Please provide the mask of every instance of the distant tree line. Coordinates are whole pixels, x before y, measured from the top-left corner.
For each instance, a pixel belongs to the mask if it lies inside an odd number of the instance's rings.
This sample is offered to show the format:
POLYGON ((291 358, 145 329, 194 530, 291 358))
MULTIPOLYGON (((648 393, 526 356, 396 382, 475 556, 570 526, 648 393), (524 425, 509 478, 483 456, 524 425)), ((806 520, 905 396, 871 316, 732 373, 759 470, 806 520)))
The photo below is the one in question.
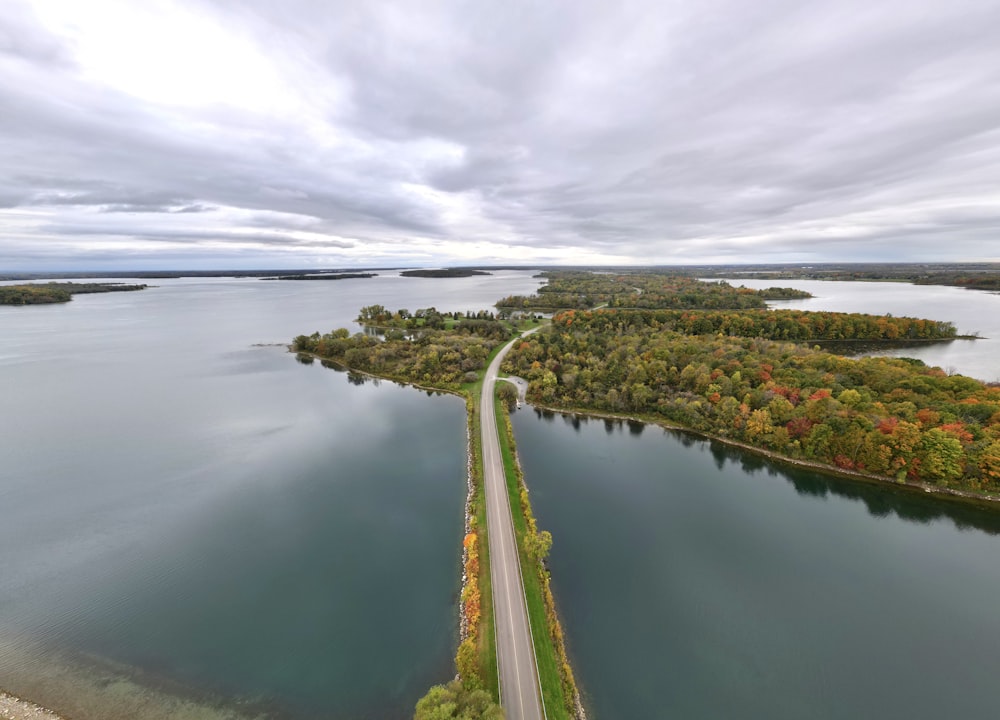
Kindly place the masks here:
POLYGON ((136 291, 144 289, 148 286, 144 284, 133 285, 118 283, 90 283, 51 282, 47 283, 38 283, 0 286, 0 305, 23 305, 61 303, 70 301, 73 294, 83 294, 136 291))
MULTIPOLYGON (((1000 265, 993 263, 936 266, 920 264, 882 264, 833 267, 816 266, 807 268, 791 267, 770 268, 753 271, 741 270, 741 276, 750 279, 781 280, 786 279, 803 279, 845 281, 902 281, 920 285, 936 285, 953 286, 992 291, 1000 291, 1000 265)), ((733 269, 708 268, 702 271, 702 277, 725 277, 732 274, 733 269)))
POLYGON ((501 311, 532 310, 586 309, 602 306, 617 308, 662 309, 764 309, 768 299, 787 299, 812 297, 809 293, 789 288, 770 288, 762 291, 741 287, 733 287, 724 281, 705 282, 689 277, 657 273, 607 274, 578 271, 550 271, 542 274, 548 279, 548 283, 540 287, 536 295, 528 296, 513 295, 499 300, 496 305, 501 311))
POLYGON ((261 279, 268 280, 312 281, 330 281, 350 279, 369 279, 377 276, 377 273, 323 273, 321 274, 303 274, 281 275, 273 277, 266 277, 261 279))
POLYGON ((446 269, 422 269, 402 271, 400 275, 404 277, 439 278, 459 278, 486 275, 491 275, 492 273, 484 271, 467 268, 450 268, 446 269))

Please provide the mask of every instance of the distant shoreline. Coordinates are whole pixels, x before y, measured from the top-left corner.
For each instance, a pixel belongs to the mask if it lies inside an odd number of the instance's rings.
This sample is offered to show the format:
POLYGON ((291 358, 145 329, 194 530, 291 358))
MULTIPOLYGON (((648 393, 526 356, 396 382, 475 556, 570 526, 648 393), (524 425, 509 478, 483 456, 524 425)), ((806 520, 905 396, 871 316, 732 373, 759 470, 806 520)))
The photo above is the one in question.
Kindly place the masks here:
POLYGON ((493 274, 485 271, 466 268, 453 268, 449 269, 419 269, 402 271, 399 276, 406 277, 433 278, 460 278, 478 276, 487 276, 493 274))

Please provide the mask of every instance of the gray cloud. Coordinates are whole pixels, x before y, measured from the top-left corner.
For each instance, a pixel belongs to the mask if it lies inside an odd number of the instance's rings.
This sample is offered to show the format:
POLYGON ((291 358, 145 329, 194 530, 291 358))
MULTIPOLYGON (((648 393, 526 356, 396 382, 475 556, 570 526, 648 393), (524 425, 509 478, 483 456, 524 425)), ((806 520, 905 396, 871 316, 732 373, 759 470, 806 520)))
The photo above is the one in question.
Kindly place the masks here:
POLYGON ((124 203, 100 206, 100 212, 105 213, 193 213, 212 212, 215 208, 201 204, 191 204, 185 205, 181 203, 162 204, 150 203, 124 203))
MULTIPOLYGON (((253 241, 263 248, 287 249, 282 261, 323 248, 331 265, 363 264, 372 258, 423 257, 433 263, 529 260, 650 262, 1000 259, 1000 73, 1000 49, 992 29, 1000 26, 1000 6, 989 0, 874 3, 850 0, 804 4, 790 1, 625 2, 508 3, 479 7, 446 0, 427 4, 249 0, 241 3, 177 0, 178 11, 195 12, 206 28, 221 27, 263 56, 278 80, 259 75, 259 93, 183 102, 184 86, 134 88, 89 69, 83 39, 46 26, 20 1, 0 21, 0 246, 5 257, 35 262, 31 247, 57 241, 84 254, 96 236, 153 264, 161 251, 128 243, 167 240, 191 247, 185 261, 198 265, 199 248, 216 263, 219 244, 253 241)), ((226 67, 223 58, 206 57, 206 75, 226 67)), ((224 76, 235 89, 244 78, 224 76)))

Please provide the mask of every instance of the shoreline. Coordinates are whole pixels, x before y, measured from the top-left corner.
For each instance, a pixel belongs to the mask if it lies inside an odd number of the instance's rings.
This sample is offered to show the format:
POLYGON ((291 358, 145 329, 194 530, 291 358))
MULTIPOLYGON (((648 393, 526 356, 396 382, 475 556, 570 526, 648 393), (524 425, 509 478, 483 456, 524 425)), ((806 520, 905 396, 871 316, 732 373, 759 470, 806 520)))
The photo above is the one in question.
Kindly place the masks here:
POLYGON ((799 468, 812 470, 824 475, 896 488, 915 493, 919 492, 941 496, 946 500, 996 509, 1000 506, 1000 495, 988 495, 971 491, 941 487, 925 482, 901 482, 875 474, 835 467, 809 460, 790 457, 736 440, 673 423, 663 419, 580 409, 565 408, 536 404, 526 401, 528 405, 539 410, 580 417, 638 422, 669 430, 687 433, 704 440, 716 441, 765 458, 777 464, 782 463, 799 468))
POLYGON ((24 699, 4 690, 0 689, 0 717, 4 720, 65 720, 67 719, 46 708, 24 699))

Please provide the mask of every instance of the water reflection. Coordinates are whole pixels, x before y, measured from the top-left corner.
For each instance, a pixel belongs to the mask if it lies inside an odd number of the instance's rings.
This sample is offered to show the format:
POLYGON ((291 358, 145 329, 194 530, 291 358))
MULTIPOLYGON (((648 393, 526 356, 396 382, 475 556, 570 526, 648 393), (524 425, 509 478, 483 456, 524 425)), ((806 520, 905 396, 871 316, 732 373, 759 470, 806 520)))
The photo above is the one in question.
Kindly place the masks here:
MULTIPOLYGON (((945 496, 926 497, 915 490, 873 480, 844 478, 773 461, 763 455, 743 450, 714 439, 707 439, 686 430, 662 429, 685 448, 707 450, 719 472, 729 463, 748 475, 765 474, 770 477, 779 477, 790 483, 799 495, 816 498, 839 497, 862 502, 873 517, 881 518, 895 516, 905 520, 926 524, 933 521, 947 519, 960 529, 973 528, 992 534, 1000 534, 1000 516, 992 505, 945 496)), ((633 419, 595 418, 573 413, 559 413, 534 407, 535 416, 551 423, 557 414, 577 433, 591 421, 601 422, 607 435, 619 434, 627 427, 629 436, 640 437, 647 424, 633 419)))
MULTIPOLYGON (((356 386, 362 386, 370 382, 376 387, 380 385, 378 379, 352 370, 347 370, 346 373, 347 379, 350 384, 356 386)), ((335 368, 342 372, 345 370, 342 368, 335 368)))
MULTIPOLYGON (((907 355, 902 351, 924 349, 934 347, 946 347, 956 341, 953 339, 945 339, 941 340, 903 341, 839 340, 827 340, 817 341, 812 343, 824 351, 848 357, 857 357, 871 354, 900 355, 907 355)), ((921 366, 926 364, 922 361, 918 361, 921 366)))
POLYGON ((983 506, 949 497, 926 497, 909 488, 898 487, 888 483, 845 478, 790 466, 779 469, 764 457, 738 449, 715 440, 705 440, 718 469, 722 470, 728 461, 750 475, 766 469, 768 475, 785 479, 791 484, 799 495, 818 498, 833 496, 859 501, 865 505, 870 515, 880 518, 895 516, 908 521, 927 524, 933 521, 947 519, 960 529, 973 528, 995 535, 1000 533, 1000 519, 994 507, 983 506))

